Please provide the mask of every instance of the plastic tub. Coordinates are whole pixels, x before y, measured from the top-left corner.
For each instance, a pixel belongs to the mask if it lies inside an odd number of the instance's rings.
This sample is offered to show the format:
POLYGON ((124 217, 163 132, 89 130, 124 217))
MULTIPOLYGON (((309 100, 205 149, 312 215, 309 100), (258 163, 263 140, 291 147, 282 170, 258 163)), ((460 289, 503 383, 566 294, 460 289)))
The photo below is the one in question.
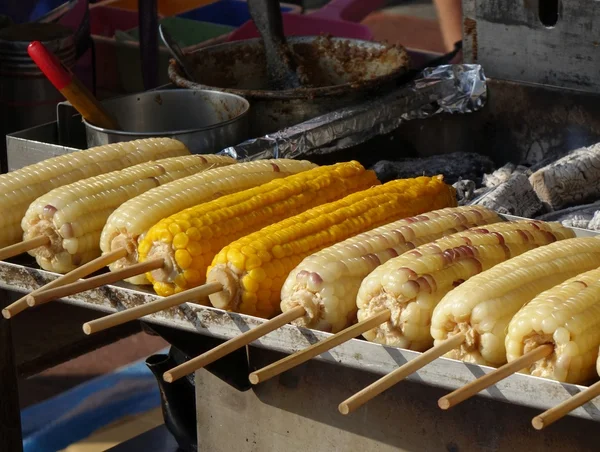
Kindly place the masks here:
MULTIPOLYGON (((209 4, 216 0, 157 0, 157 6, 158 14, 163 17, 172 16, 209 4)), ((108 0, 110 1, 103 2, 102 5, 129 11, 138 11, 138 0, 108 0)))
MULTIPOLYGON (((194 20, 232 26, 237 28, 246 22, 251 19, 248 7, 247 2, 242 0, 220 0, 220 1, 198 8, 186 12, 178 15, 179 17, 194 20)), ((298 13, 302 11, 298 6, 281 3, 281 11, 284 13, 298 13)))

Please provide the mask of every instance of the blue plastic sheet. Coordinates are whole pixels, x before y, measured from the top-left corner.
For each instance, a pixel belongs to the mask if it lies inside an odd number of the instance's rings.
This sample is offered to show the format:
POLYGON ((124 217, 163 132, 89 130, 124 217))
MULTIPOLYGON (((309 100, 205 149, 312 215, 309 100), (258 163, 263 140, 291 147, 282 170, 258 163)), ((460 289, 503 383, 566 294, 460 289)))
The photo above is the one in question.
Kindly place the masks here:
MULTIPOLYGON (((117 370, 112 373, 96 378, 41 403, 27 408, 21 412, 24 452, 54 452, 65 448, 69 445, 85 438, 95 431, 123 417, 151 410, 160 406, 160 398, 158 386, 153 375, 142 360, 117 370)), ((169 353, 167 349, 157 353, 169 353)))

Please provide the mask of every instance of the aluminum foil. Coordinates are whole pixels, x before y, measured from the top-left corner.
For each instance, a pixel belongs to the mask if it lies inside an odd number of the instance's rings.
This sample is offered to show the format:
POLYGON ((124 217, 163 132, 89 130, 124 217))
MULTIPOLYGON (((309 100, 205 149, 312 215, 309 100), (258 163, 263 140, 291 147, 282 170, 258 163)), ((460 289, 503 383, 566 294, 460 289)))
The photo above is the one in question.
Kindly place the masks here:
POLYGON ((227 148, 219 152, 240 160, 253 160, 269 158, 306 158, 311 155, 321 155, 358 145, 376 136, 389 133, 408 120, 426 118, 439 113, 471 113, 484 107, 487 97, 487 89, 485 76, 481 65, 445 65, 426 69, 409 83, 386 95, 358 105, 334 111, 280 131, 227 148))

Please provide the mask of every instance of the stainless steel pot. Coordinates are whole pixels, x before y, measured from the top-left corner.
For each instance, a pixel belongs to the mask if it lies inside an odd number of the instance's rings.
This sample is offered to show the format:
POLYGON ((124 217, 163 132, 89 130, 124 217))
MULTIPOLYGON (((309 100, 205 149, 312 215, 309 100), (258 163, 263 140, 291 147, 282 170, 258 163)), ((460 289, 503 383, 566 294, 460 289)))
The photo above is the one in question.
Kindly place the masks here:
POLYGON ((226 147, 238 144, 248 138, 248 118, 249 104, 247 100, 234 94, 205 90, 166 90, 151 91, 107 100, 102 103, 117 120, 123 131, 103 129, 83 121, 86 129, 87 143, 89 147, 149 137, 171 137, 183 142, 194 153, 201 154, 217 152, 226 147))
POLYGON ((181 88, 217 90, 242 96, 249 100, 252 106, 250 117, 251 135, 255 137, 267 134, 334 110, 363 101, 378 91, 386 91, 394 86, 397 79, 409 70, 409 58, 403 47, 352 39, 309 36, 305 37, 288 37, 288 42, 306 70, 315 75, 310 77, 315 83, 315 87, 273 92, 267 88, 266 64, 262 41, 258 39, 231 42, 199 49, 189 55, 197 84, 188 80, 175 60, 170 60, 169 75, 172 82, 181 88))

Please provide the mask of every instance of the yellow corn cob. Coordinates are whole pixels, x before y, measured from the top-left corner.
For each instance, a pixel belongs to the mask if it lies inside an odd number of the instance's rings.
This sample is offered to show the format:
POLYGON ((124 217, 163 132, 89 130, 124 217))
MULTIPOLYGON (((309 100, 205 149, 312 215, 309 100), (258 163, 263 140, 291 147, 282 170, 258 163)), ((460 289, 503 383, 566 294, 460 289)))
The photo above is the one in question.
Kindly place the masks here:
POLYGON ((441 177, 420 177, 415 179, 398 180, 348 196, 338 201, 316 207, 296 216, 274 224, 234 242, 222 249, 213 261, 207 275, 207 282, 220 282, 224 290, 209 297, 212 304, 217 307, 267 318, 279 312, 280 293, 286 277, 305 257, 342 240, 395 219, 417 214, 444 207, 456 205, 455 193, 452 187, 445 184, 441 177))
POLYGON ((356 319, 356 299, 360 285, 364 278, 378 266, 399 255, 418 246, 477 225, 484 225, 501 221, 496 213, 481 206, 470 206, 444 209, 397 221, 355 236, 320 251, 304 259, 288 276, 281 291, 281 310, 285 312, 297 306, 303 306, 307 314, 294 322, 296 325, 335 333, 351 325, 356 319))
POLYGON ((380 183, 373 172, 365 170, 357 161, 319 167, 280 179, 276 179, 263 185, 221 197, 217 199, 182 211, 162 220, 150 229, 138 246, 139 261, 161 258, 166 262, 162 268, 147 274, 157 293, 164 296, 203 284, 205 280, 206 269, 217 252, 229 243, 269 224, 287 218, 314 206, 338 199, 349 194, 380 183))
POLYGON ((506 362, 505 338, 509 322, 521 307, 542 292, 576 275, 600 266, 600 238, 575 238, 555 243, 530 251, 496 266, 491 269, 472 278, 451 292, 439 304, 432 315, 431 333, 437 342, 459 332, 465 333, 466 341, 457 349, 449 353, 448 357, 485 365, 499 366, 506 362))
POLYGON ((445 237, 407 252, 377 268, 362 282, 357 298, 358 320, 363 320, 387 308, 391 313, 391 320, 363 335, 367 340, 419 351, 426 350, 434 343, 429 329, 432 313, 440 300, 452 289, 475 275, 515 256, 542 245, 574 236, 573 232, 558 223, 546 223, 531 220, 525 221, 496 223, 482 228, 474 228, 445 237))
MULTIPOLYGON (((109 265, 112 272, 137 263, 138 259, 137 247, 139 241, 153 225, 157 224, 160 220, 175 214, 187 208, 233 193, 252 188, 278 178, 283 178, 316 167, 316 165, 307 161, 284 159, 254 161, 221 167, 183 178, 150 190, 124 203, 110 215, 102 232, 100 243, 101 250, 106 253, 119 249, 126 249, 129 255, 109 265)), ((145 274, 126 280, 134 284, 149 284, 145 274)))
POLYGON ((122 203, 148 190, 182 177, 214 167, 232 164, 236 161, 229 157, 213 155, 190 155, 181 157, 174 157, 141 164, 121 170, 85 179, 54 189, 34 201, 28 209, 22 221, 25 240, 41 236, 50 238, 50 243, 29 252, 43 269, 60 273, 65 273, 99 256, 100 252, 99 244, 101 232, 110 214, 122 203))
POLYGON ((189 151, 181 142, 167 138, 154 138, 106 145, 51 158, 9 173, 0 175, 0 204, 2 211, 0 218, 0 248, 22 241, 23 232, 21 226, 22 219, 29 205, 37 198, 53 189, 76 181, 160 158, 188 155, 189 151))
POLYGON ((512 361, 540 345, 551 344, 554 349, 553 353, 531 365, 525 372, 537 376, 575 384, 586 383, 596 375, 595 365, 600 345, 600 269, 595 269, 576 276, 538 295, 522 307, 510 321, 505 341, 507 360, 512 361))

